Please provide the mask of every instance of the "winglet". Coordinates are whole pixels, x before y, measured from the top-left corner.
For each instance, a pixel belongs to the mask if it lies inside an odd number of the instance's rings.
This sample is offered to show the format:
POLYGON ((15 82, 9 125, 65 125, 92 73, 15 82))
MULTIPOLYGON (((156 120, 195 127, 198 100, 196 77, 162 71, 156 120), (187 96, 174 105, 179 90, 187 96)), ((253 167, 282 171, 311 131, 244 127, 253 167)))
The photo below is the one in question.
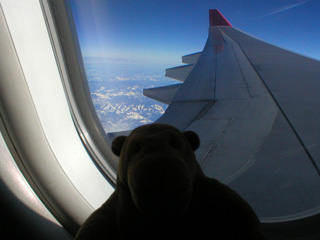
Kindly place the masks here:
POLYGON ((215 9, 210 9, 209 12, 209 16, 210 26, 227 26, 232 27, 232 26, 220 12, 219 10, 215 9))

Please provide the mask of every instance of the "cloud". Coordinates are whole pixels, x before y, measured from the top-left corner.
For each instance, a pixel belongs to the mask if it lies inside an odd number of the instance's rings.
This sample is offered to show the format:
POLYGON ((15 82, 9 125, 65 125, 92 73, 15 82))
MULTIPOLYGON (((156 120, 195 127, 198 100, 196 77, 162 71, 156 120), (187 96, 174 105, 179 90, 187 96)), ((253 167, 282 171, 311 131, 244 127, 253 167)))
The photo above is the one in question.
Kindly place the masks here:
POLYGON ((311 1, 312 0, 307 0, 297 3, 288 5, 279 9, 266 14, 259 17, 256 19, 259 19, 273 15, 278 14, 285 11, 292 9, 305 4, 311 1))

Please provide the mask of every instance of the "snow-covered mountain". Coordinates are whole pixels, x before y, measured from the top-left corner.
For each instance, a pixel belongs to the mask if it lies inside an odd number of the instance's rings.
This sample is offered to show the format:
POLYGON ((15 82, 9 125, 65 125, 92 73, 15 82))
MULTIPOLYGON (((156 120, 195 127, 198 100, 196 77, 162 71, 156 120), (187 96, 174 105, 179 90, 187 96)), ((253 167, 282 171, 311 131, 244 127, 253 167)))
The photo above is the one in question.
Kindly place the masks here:
POLYGON ((155 101, 142 95, 144 88, 148 88, 172 84, 174 81, 164 78, 164 72, 165 66, 142 65, 123 63, 115 63, 108 61, 102 61, 101 59, 85 58, 85 64, 86 72, 92 99, 95 109, 104 129, 107 133, 121 131, 130 130, 141 125, 151 123, 158 119, 166 111, 167 105, 155 101))

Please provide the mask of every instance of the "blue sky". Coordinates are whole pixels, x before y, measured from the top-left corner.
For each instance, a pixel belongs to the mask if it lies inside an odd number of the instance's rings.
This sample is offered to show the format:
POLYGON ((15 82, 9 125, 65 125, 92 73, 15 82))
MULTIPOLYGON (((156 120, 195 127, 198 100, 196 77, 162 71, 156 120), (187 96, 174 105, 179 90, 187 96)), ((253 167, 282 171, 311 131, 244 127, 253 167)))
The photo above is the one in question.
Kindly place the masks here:
POLYGON ((169 65, 177 65, 181 63, 180 56, 203 50, 207 38, 209 21, 208 16, 208 9, 219 9, 233 26, 260 39, 280 47, 320 60, 320 0, 197 0, 104 0, 70 0, 82 50, 84 56, 99 57, 104 57, 112 59, 120 59, 134 63, 151 63, 169 65))

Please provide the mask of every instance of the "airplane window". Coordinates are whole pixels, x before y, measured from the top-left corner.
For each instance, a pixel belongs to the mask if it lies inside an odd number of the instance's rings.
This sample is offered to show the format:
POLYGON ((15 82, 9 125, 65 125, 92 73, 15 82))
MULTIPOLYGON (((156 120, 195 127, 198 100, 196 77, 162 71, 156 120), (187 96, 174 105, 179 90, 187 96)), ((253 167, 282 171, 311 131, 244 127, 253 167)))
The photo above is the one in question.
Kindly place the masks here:
POLYGON ((320 59, 319 43, 315 41, 320 35, 315 24, 306 24, 319 21, 319 16, 313 13, 315 6, 313 1, 302 1, 298 3, 292 1, 282 2, 231 1, 227 4, 223 1, 203 1, 199 2, 185 1, 83 1, 69 0, 76 28, 93 105, 104 129, 110 138, 141 125, 154 122, 170 123, 183 130, 192 130, 199 133, 202 145, 196 153, 197 159, 206 174, 227 184, 241 194, 255 209, 262 222, 274 229, 274 222, 280 226, 310 226, 319 221, 320 205, 320 157, 319 144, 320 98, 314 91, 319 90, 320 64, 316 59, 320 59), (208 9, 219 9, 228 19, 224 18, 219 11, 213 10, 208 18, 208 9), (184 65, 177 68, 181 63, 181 55, 184 65), (241 32, 238 28, 254 36, 241 32))

